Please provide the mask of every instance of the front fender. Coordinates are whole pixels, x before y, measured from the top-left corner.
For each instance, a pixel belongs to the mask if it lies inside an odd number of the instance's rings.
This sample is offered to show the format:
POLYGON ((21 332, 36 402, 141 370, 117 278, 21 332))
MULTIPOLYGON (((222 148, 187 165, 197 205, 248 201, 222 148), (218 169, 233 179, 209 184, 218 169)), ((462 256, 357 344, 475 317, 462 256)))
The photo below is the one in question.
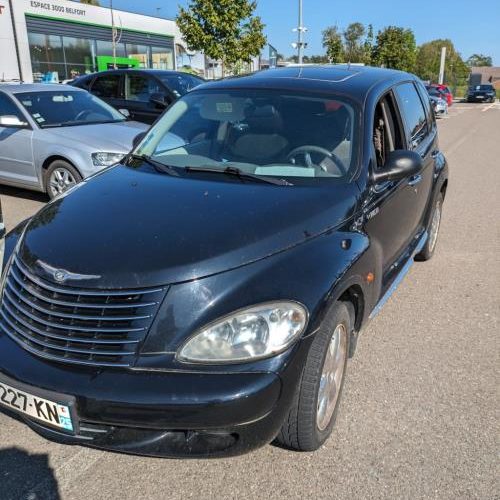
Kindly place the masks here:
MULTIPOLYGON (((355 265, 368 248, 368 236, 355 232, 345 230, 330 232, 306 241, 294 247, 257 262, 202 279, 172 285, 169 290, 142 348, 136 367, 142 367, 183 368, 174 358, 175 353, 188 337, 207 324, 238 309, 273 300, 295 300, 305 305, 309 312, 309 322, 302 338, 309 337, 317 331, 331 303, 339 297, 343 286, 355 283, 364 288, 362 276, 354 274, 357 269, 364 269, 365 264, 355 265)), ((267 370, 270 359, 240 368, 267 370)))
MULTIPOLYGON (((84 179, 100 169, 92 164, 91 151, 81 150, 70 147, 63 144, 52 143, 43 141, 38 141, 33 144, 34 156, 37 162, 37 170, 41 173, 43 173, 43 166, 48 159, 54 157, 59 157, 71 163, 79 172, 84 179)), ((41 175, 39 179, 43 179, 41 175)))

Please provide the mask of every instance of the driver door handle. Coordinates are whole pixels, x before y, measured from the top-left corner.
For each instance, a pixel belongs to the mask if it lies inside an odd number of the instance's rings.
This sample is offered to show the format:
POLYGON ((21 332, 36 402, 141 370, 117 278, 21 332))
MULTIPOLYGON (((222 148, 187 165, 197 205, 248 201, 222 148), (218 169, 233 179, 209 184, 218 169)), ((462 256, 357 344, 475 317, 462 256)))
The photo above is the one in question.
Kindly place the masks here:
POLYGON ((422 175, 420 174, 419 174, 412 176, 408 181, 408 185, 413 186, 414 186, 421 182, 422 180, 422 175))

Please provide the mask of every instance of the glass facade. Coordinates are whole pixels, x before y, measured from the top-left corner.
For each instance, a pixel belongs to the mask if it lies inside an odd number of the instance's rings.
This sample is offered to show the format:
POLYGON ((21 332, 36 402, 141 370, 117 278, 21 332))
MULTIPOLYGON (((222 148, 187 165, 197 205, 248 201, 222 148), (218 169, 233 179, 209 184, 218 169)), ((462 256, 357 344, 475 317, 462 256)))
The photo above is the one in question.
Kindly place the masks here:
POLYGON ((161 47, 155 47, 151 47, 152 53, 152 68, 155 69, 163 69, 161 70, 171 69, 174 67, 173 54, 173 50, 161 47))
MULTIPOLYGON (((28 32, 33 78, 34 82, 59 82, 76 78, 81 75, 97 71, 97 57, 104 56, 110 57, 114 55, 111 41, 103 40, 95 40, 83 38, 28 32)), ((174 69, 174 58, 173 49, 163 47, 118 42, 116 46, 116 57, 122 59, 131 59, 135 66, 138 62, 140 68, 174 69)))

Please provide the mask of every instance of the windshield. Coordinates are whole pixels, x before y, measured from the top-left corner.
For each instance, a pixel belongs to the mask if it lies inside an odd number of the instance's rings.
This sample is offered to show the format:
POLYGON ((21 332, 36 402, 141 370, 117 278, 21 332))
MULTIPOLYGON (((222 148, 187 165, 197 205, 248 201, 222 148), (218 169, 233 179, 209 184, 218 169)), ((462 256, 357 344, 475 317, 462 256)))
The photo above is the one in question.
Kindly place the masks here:
POLYGON ((346 176, 354 163, 357 138, 356 116, 353 106, 344 99, 336 97, 319 97, 315 94, 289 93, 281 91, 240 89, 219 91, 197 91, 189 94, 176 102, 150 131, 135 151, 136 155, 144 155, 161 163, 180 168, 206 167, 223 170, 232 167, 249 174, 293 179, 293 183, 299 178, 313 180, 319 178, 341 178, 346 176))
POLYGON ((161 81, 166 84, 169 89, 178 97, 185 95, 189 91, 204 82, 201 78, 187 74, 186 75, 172 74, 167 74, 165 75, 160 75, 161 81))
POLYGON ((475 87, 475 90, 479 90, 486 91, 484 90, 490 91, 488 90, 493 90, 493 86, 491 85, 479 85, 475 87))
POLYGON ((123 115, 96 97, 87 92, 62 90, 58 91, 47 91, 22 93, 15 95, 19 101, 41 128, 70 126, 118 122, 126 119, 123 115))

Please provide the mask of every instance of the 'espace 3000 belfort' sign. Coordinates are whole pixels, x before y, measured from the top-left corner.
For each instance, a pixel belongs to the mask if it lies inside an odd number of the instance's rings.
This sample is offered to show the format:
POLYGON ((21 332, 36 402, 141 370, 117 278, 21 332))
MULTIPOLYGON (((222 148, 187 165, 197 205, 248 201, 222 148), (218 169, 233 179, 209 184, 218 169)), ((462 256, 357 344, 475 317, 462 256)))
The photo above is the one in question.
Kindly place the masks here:
POLYGON ((81 16, 85 16, 86 12, 84 9, 72 7, 65 6, 55 3, 41 1, 31 0, 30 7, 39 11, 47 14, 52 13, 77 15, 81 16))

